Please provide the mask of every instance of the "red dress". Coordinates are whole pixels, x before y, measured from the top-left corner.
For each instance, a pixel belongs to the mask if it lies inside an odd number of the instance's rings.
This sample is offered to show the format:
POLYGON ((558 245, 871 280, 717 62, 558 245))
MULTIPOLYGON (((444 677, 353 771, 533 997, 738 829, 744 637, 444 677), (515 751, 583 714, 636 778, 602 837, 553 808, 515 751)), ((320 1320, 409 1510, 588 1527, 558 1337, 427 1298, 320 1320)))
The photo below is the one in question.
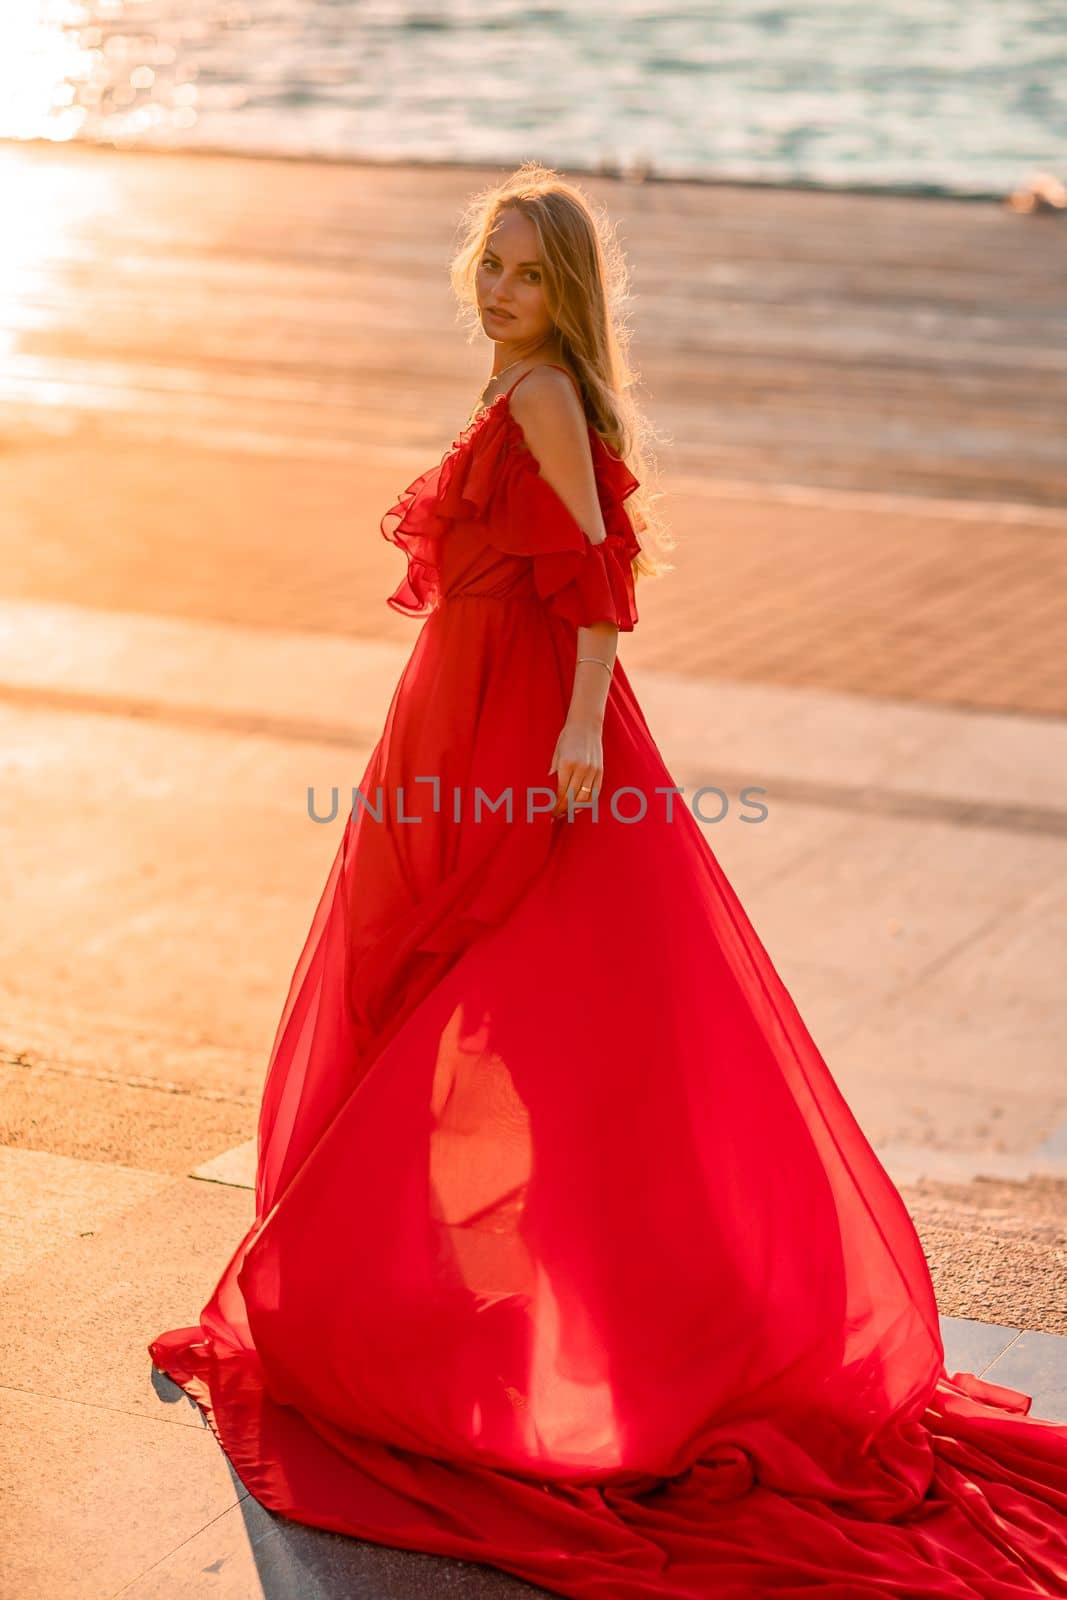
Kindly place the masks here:
POLYGON ((269 1064, 259 1124, 256 1217, 195 1326, 164 1333, 148 1346, 154 1362, 196 1399, 248 1491, 273 1512, 372 1541, 488 1563, 580 1600, 922 1597, 980 1600, 1067 1593, 1067 1427, 1029 1417, 1029 1396, 944 1367, 937 1310, 925 1256, 902 1199, 857 1124, 683 797, 678 795, 618 659, 602 725, 605 777, 597 811, 552 821, 549 765, 573 684, 577 625, 610 619, 626 632, 637 622, 631 561, 638 547, 623 504, 637 482, 591 427, 589 437, 608 541, 595 547, 542 476, 509 406, 510 392, 495 399, 384 517, 382 531, 407 553, 407 574, 388 604, 425 620, 392 699, 291 982, 269 1064))

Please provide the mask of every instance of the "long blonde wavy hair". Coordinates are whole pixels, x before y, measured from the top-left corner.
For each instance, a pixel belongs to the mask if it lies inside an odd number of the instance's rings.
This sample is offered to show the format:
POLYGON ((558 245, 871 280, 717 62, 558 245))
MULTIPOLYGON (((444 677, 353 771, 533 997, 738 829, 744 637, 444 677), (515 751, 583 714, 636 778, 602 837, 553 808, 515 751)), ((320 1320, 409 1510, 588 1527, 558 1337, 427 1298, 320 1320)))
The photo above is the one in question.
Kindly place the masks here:
POLYGON ((636 376, 627 357, 631 337, 626 315, 631 296, 629 270, 605 212, 594 205, 579 187, 537 162, 526 162, 504 181, 492 183, 470 199, 460 222, 460 241, 450 264, 450 280, 471 340, 481 331, 475 279, 486 242, 505 207, 513 207, 531 220, 538 237, 546 299, 566 359, 580 383, 588 421, 628 467, 640 484, 624 504, 643 549, 633 562, 634 575, 656 576, 674 568, 662 558, 676 543, 654 506, 662 493, 650 484, 656 469, 655 444, 659 436, 631 394, 636 376))

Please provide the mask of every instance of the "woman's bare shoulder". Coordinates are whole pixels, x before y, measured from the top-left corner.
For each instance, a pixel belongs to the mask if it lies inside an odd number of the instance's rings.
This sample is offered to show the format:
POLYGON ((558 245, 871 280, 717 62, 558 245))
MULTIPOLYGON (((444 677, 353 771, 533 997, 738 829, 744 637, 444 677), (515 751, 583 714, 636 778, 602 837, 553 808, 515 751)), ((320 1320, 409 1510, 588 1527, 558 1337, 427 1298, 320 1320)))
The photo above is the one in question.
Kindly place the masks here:
POLYGON ((575 377, 558 367, 544 364, 530 369, 518 382, 510 397, 510 406, 517 421, 524 427, 528 425, 548 440, 584 437, 586 426, 585 415, 575 377))
POLYGON ((566 373, 546 366, 531 370, 511 398, 512 415, 522 433, 524 447, 533 455, 542 477, 548 482, 594 545, 607 537, 600 504, 587 422, 580 399, 566 373))

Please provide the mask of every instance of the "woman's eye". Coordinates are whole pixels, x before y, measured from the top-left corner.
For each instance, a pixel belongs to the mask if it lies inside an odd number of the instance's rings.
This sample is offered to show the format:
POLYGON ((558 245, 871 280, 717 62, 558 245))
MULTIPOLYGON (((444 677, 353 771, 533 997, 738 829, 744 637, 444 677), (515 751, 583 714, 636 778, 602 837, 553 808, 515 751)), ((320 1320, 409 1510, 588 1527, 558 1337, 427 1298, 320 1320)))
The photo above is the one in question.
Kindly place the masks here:
MULTIPOLYGON (((531 270, 526 274, 529 280, 537 283, 541 283, 541 274, 535 270, 531 270)), ((487 269, 494 270, 497 264, 488 258, 483 258, 481 262, 481 266, 487 269)))

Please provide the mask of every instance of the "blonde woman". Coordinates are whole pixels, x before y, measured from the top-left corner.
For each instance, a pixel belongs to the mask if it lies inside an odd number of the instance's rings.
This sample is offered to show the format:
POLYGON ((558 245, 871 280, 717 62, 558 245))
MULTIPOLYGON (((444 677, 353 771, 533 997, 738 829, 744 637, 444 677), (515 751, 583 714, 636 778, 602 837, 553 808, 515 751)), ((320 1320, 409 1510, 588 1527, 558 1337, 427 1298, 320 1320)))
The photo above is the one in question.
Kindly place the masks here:
POLYGON ((490 381, 450 449, 407 488, 381 524, 407 560, 390 605, 423 621, 350 813, 279 1021, 259 1118, 256 1217, 196 1324, 157 1337, 152 1359, 197 1401, 249 1492, 275 1513, 371 1541, 491 1563, 560 1595, 605 1600, 783 1595, 997 1597, 1067 1593, 1067 1429, 1028 1417, 1029 1397, 944 1368, 935 1296, 921 1246, 902 1200, 859 1128, 656 746, 615 651, 638 620, 637 592, 672 546, 646 484, 650 431, 633 399, 623 318, 627 274, 610 226, 579 188, 533 164, 474 198, 452 274, 457 294, 491 345, 490 381))

